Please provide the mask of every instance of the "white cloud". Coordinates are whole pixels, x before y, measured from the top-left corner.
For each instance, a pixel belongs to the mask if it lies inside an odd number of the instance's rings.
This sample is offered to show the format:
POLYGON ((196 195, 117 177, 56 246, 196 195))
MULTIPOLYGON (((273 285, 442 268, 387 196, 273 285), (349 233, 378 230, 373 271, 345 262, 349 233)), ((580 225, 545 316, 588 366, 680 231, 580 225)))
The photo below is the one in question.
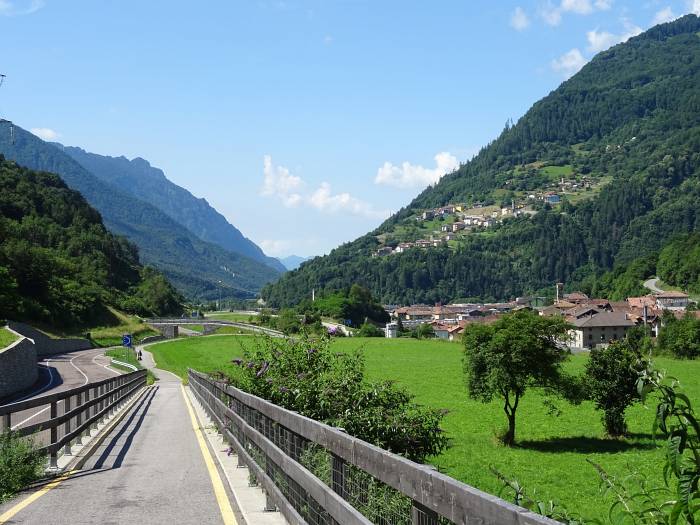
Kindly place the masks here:
POLYGON ((31 14, 39 10, 45 6, 44 0, 17 1, 5 0, 0 0, 0 15, 5 16, 18 16, 31 14))
POLYGON ((389 211, 379 210, 375 210, 370 204, 353 197, 347 192, 337 194, 333 194, 329 183, 323 182, 320 186, 309 198, 310 205, 322 212, 337 213, 342 211, 361 216, 377 218, 385 218, 389 216, 389 211))
POLYGON ((656 13, 652 21, 652 25, 656 25, 672 21, 677 17, 673 12, 672 7, 668 6, 656 13))
POLYGON ((53 141, 57 140, 61 135, 54 130, 49 128, 31 128, 30 130, 32 134, 33 134, 45 141, 53 141))
POLYGON ((613 0, 562 0, 558 5, 551 2, 551 0, 547 0, 546 4, 541 6, 539 14, 548 25, 556 26, 561 23, 562 17, 565 13, 572 13, 582 15, 588 15, 596 11, 610 10, 613 0))
POLYGON ((294 207, 300 204, 302 199, 301 195, 297 192, 303 184, 301 177, 293 176, 286 167, 273 165, 271 156, 267 155, 264 158, 264 181, 261 193, 264 196, 274 196, 280 198, 286 207, 294 207))
POLYGON ((260 246, 267 255, 278 256, 288 252, 292 247, 292 242, 289 240, 275 240, 265 239, 258 242, 260 246))
POLYGON ((457 158, 448 152, 441 152, 434 156, 436 168, 426 168, 420 165, 414 165, 408 162, 403 162, 399 167, 387 161, 383 166, 378 169, 375 179, 375 184, 386 185, 401 188, 422 188, 439 181, 441 177, 450 172, 454 171, 459 165, 457 158))
POLYGON ((638 26, 632 24, 628 21, 624 21, 625 29, 624 33, 616 35, 605 31, 594 30, 587 32, 588 47, 588 51, 595 53, 605 50, 616 44, 623 42, 634 36, 640 34, 643 30, 638 26))
POLYGON ((510 22, 510 26, 519 31, 526 29, 530 24, 530 20, 525 12, 522 8, 518 6, 511 15, 510 22))
POLYGON ((292 175, 288 168, 274 165, 271 156, 265 155, 263 167, 264 180, 261 195, 280 199, 286 207, 296 207, 302 204, 309 205, 319 211, 329 213, 336 213, 342 211, 361 216, 385 218, 390 214, 386 211, 376 210, 368 203, 354 197, 347 193, 333 194, 329 183, 323 182, 312 194, 304 194, 303 190, 305 183, 300 177, 292 175))
POLYGON ((700 0, 689 0, 690 13, 695 14, 695 15, 700 16, 700 0))
POLYGON ((557 59, 553 60, 551 64, 552 69, 567 78, 578 72, 587 62, 587 60, 582 54, 578 48, 574 48, 557 59))

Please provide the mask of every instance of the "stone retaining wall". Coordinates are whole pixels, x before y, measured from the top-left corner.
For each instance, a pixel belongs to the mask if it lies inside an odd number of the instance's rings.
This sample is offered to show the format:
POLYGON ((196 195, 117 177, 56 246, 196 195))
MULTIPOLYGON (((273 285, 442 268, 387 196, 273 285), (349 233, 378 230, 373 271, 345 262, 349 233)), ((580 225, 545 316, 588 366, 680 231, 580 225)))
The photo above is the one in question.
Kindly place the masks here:
POLYGON ((38 377, 37 357, 36 348, 32 341, 23 337, 5 349, 0 349, 0 399, 30 387, 37 381, 38 377))

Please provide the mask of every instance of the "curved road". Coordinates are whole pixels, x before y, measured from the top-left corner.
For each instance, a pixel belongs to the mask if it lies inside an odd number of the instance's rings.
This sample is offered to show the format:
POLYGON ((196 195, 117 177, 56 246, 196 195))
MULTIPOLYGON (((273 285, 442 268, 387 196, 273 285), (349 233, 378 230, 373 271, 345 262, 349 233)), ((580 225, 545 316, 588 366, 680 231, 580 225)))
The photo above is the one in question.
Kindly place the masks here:
POLYGON ((655 293, 662 293, 665 291, 658 287, 658 285, 659 279, 655 277, 645 281, 643 284, 644 287, 650 290, 655 293))
MULTIPOLYGON (((112 361, 104 355, 104 349, 92 349, 59 354, 45 358, 38 363, 40 370, 40 376, 36 385, 28 392, 24 392, 7 400, 7 402, 15 402, 63 391, 82 386, 90 382, 98 381, 119 375, 121 372, 107 366, 112 361)), ((27 425, 47 420, 49 416, 49 406, 33 408, 13 414, 11 428, 15 430, 27 425)))

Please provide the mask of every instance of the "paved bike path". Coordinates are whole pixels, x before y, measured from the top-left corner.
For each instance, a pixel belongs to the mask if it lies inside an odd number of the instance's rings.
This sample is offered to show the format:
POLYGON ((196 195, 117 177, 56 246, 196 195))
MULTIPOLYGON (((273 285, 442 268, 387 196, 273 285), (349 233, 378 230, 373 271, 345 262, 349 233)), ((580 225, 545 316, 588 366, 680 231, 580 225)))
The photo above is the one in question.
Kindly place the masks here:
MULTIPOLYGON (((13 516, 6 523, 99 524, 164 524, 181 523, 220 524, 224 523, 212 486, 212 482, 196 437, 182 392, 180 380, 170 373, 158 373, 160 379, 113 430, 81 471, 70 477, 13 516)), ((25 494, 0 507, 0 516, 20 503, 25 494)))

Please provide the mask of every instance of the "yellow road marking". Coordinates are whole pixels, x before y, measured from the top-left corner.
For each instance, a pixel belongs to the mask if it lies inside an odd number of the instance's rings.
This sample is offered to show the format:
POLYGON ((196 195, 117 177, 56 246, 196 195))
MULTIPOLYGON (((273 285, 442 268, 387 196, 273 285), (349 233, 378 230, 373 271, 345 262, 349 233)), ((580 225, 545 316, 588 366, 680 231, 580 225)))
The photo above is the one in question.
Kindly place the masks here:
POLYGON ((225 525, 239 525, 236 519, 221 478, 206 443, 194 411, 188 398, 185 388, 181 385, 182 392, 201 451, 213 485, 214 491, 222 516, 225 525))
POLYGON ((0 524, 3 524, 7 522, 18 513, 25 508, 65 480, 71 476, 75 471, 71 471, 60 476, 53 481, 47 484, 40 489, 36 491, 16 505, 1 515, 0 516, 0 524))

